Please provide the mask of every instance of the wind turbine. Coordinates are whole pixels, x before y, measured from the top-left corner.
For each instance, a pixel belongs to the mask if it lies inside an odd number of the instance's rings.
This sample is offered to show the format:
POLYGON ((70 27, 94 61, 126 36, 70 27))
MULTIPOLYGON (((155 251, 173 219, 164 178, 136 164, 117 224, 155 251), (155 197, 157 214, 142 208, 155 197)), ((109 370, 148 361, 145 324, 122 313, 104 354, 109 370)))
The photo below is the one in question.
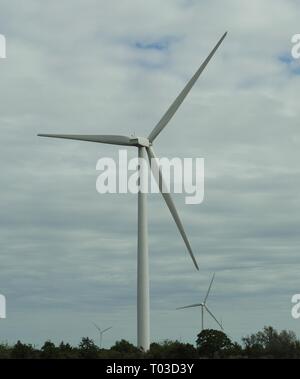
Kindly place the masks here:
POLYGON ((111 327, 109 327, 105 329, 101 330, 99 326, 97 324, 93 323, 93 324, 99 332, 99 346, 100 350, 102 348, 102 344, 103 334, 109 330, 113 328, 111 327))
POLYGON ((214 280, 215 274, 213 274, 208 290, 204 299, 203 303, 199 303, 186 306, 177 308, 179 311, 179 309, 183 309, 195 307, 201 307, 201 331, 204 330, 204 311, 205 309, 220 327, 222 331, 223 329, 222 323, 220 323, 209 309, 206 304, 211 288, 214 280))
MULTIPOLYGON (((126 146, 138 147, 138 156, 144 160, 148 158, 152 165, 152 170, 154 171, 153 163, 156 157, 153 147, 154 141, 169 122, 215 53, 227 34, 227 31, 221 38, 208 56, 157 124, 147 138, 143 137, 135 137, 131 138, 127 136, 113 135, 83 135, 61 134, 38 134, 42 137, 50 137, 92 142, 126 146)), ((149 350, 150 344, 149 300, 149 279, 148 256, 148 239, 147 216, 147 194, 139 190, 138 195, 138 224, 137 285, 137 346, 145 351, 149 350)), ((176 209, 170 194, 162 191, 165 187, 160 168, 155 167, 159 177, 159 188, 183 239, 189 253, 196 268, 199 269, 191 247, 176 209)), ((139 170, 140 184, 148 173, 144 165, 140 165, 139 170)))

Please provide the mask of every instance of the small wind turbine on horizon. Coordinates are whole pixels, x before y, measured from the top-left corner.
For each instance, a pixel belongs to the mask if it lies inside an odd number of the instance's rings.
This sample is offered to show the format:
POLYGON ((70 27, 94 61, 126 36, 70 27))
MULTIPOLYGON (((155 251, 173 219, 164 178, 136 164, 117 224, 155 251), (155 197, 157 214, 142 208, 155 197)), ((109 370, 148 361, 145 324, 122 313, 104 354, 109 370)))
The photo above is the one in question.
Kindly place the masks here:
POLYGON ((95 323, 93 323, 93 324, 99 332, 99 347, 101 350, 102 346, 103 334, 109 330, 113 328, 111 327, 109 327, 105 329, 101 330, 99 326, 95 323))
POLYGON ((212 278, 207 292, 203 302, 201 303, 194 304, 177 308, 176 307, 177 310, 196 307, 201 307, 201 331, 205 330, 204 329, 204 311, 206 310, 209 315, 210 313, 210 315, 220 327, 223 332, 223 327, 222 322, 219 322, 212 312, 209 309, 206 304, 212 285, 213 281, 214 281, 215 273, 214 273, 212 278))
MULTIPOLYGON (((156 156, 153 147, 154 141, 170 121, 205 68, 226 36, 227 31, 221 38, 208 56, 154 128, 147 138, 136 136, 132 137, 116 135, 85 135, 63 134, 38 134, 38 136, 45 137, 59 138, 108 144, 118 145, 138 148, 138 156, 144 160, 149 159, 152 171, 158 174, 159 180, 159 188, 182 237, 189 253, 197 270, 199 269, 190 244, 175 206, 170 193, 162 191, 166 186, 162 177, 162 172, 155 162, 156 156)), ((137 346, 145 351, 149 350, 150 344, 150 324, 149 285, 148 239, 147 202, 147 194, 139 189, 138 196, 138 223, 137 286, 137 346)), ((139 175, 140 183, 144 181, 148 171, 145 166, 141 164, 139 168, 139 175)))

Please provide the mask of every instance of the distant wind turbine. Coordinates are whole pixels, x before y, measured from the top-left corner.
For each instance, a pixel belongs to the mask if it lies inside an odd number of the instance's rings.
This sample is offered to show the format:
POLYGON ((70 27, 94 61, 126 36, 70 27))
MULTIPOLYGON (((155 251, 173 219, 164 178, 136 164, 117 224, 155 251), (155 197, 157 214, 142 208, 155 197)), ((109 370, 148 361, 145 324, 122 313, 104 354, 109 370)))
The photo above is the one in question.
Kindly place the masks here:
POLYGON ((93 323, 93 324, 99 332, 99 347, 101 350, 102 346, 103 334, 109 330, 113 328, 111 327, 109 327, 105 329, 101 330, 99 326, 97 324, 93 323))
MULTIPOLYGON (((156 166, 155 161, 155 153, 153 149, 153 142, 169 122, 215 53, 227 34, 227 31, 222 37, 202 64, 154 128, 147 138, 143 137, 135 137, 131 138, 127 136, 113 135, 89 135, 55 134, 38 134, 42 137, 50 137, 92 142, 134 147, 138 147, 138 154, 139 158, 148 159, 156 166)), ((137 330, 138 340, 137 345, 145 351, 149 350, 150 344, 149 285, 148 241, 147 204, 147 194, 140 190, 138 193, 138 226, 137 283, 137 330)), ((155 167, 159 177, 159 188, 175 222, 196 268, 199 269, 191 247, 179 216, 170 194, 162 191, 166 187, 159 167, 155 167)), ((148 173, 145 167, 141 164, 139 170, 140 181, 143 181, 148 173)), ((150 167, 154 172, 154 166, 150 167)))
POLYGON ((190 308, 195 307, 201 307, 201 331, 204 330, 204 311, 205 309, 220 327, 222 331, 223 329, 222 323, 220 323, 209 309, 206 304, 211 288, 214 280, 215 274, 213 274, 207 293, 204 299, 203 303, 194 304, 182 307, 177 308, 177 310, 182 309, 190 308))

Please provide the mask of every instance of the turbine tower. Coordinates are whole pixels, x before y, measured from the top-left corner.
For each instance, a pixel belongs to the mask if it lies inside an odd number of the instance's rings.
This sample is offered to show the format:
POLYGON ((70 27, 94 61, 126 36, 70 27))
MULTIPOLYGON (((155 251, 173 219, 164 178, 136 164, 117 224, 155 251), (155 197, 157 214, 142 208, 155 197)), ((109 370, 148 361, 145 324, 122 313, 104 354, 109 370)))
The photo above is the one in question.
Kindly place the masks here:
POLYGON ((205 330, 204 329, 204 311, 207 311, 210 315, 216 322, 220 327, 222 331, 223 329, 222 322, 220 323, 209 309, 206 304, 212 285, 212 284, 214 280, 215 274, 213 274, 208 290, 204 299, 203 303, 194 304, 182 307, 177 308, 177 310, 182 309, 190 308, 195 307, 201 307, 201 331, 205 330))
POLYGON ((97 324, 93 323, 93 324, 99 332, 99 347, 101 350, 102 346, 103 334, 109 330, 113 328, 111 327, 109 327, 105 329, 101 330, 99 326, 97 324))
MULTIPOLYGON (((169 122, 195 83, 226 36, 227 31, 221 38, 205 60, 157 124, 147 138, 143 137, 135 137, 131 138, 127 136, 113 135, 96 135, 50 134, 38 134, 38 136, 45 137, 59 138, 109 144, 118 145, 138 148, 138 157, 151 160, 153 172, 153 163, 155 156, 153 145, 154 141, 169 122)), ((148 256, 148 239, 147 216, 147 194, 141 191, 141 184, 138 194, 138 235, 137 276, 137 346, 145 351, 149 350, 150 344, 149 298, 149 279, 148 256)), ((161 190, 166 188, 159 168, 155 167, 159 177, 159 188, 183 239, 189 253, 196 268, 199 269, 184 229, 170 194, 161 190)), ((140 184, 148 173, 144 165, 140 165, 139 170, 140 184)))

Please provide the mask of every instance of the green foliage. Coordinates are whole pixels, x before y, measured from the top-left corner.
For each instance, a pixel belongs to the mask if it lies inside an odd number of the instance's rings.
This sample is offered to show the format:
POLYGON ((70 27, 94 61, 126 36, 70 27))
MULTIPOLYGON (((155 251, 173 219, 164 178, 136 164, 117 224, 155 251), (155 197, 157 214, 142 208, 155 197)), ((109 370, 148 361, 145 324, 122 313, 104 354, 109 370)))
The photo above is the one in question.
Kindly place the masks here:
POLYGON ((182 343, 176 340, 175 342, 167 340, 160 344, 156 343, 151 343, 150 350, 147 354, 147 358, 156 359, 188 359, 199 358, 197 351, 194 346, 190 344, 182 343))
POLYGON ((93 359, 98 358, 98 348, 95 344, 93 340, 87 337, 83 337, 79 345, 79 354, 80 358, 89 359, 93 359))
POLYGON ((296 336, 294 332, 284 330, 280 332, 276 331, 273 327, 269 326, 270 327, 264 327, 263 331, 259 331, 259 332, 243 338, 244 350, 246 355, 251 358, 265 357, 278 358, 300 358, 300 343, 296 336))
POLYGON ((177 341, 173 341, 167 340, 160 343, 152 343, 148 352, 143 352, 127 341, 123 339, 117 342, 109 349, 99 349, 95 344, 93 340, 87 337, 83 338, 78 347, 72 347, 70 344, 62 342, 57 346, 52 341, 46 341, 39 350, 30 344, 24 344, 19 341, 13 346, 6 344, 0 344, 0 359, 37 359, 41 358, 46 359, 137 359, 188 359, 211 358, 300 358, 300 342, 297 338, 294 332, 284 330, 280 332, 269 326, 258 332, 242 338, 242 346, 235 342, 232 342, 225 333, 217 330, 204 330, 198 334, 196 343, 197 348, 190 344, 177 341))
POLYGON ((207 357, 211 358, 218 357, 223 357, 228 355, 228 351, 232 348, 232 343, 230 339, 222 331, 210 329, 207 329, 202 331, 198 334, 196 342, 199 354, 203 357, 207 357))
POLYGON ((41 358, 46 359, 52 359, 56 358, 58 354, 57 353, 57 349, 55 346, 55 344, 50 341, 46 341, 42 347, 41 350, 41 358))
POLYGON ((112 346, 110 350, 111 355, 115 356, 115 358, 142 358, 143 354, 139 349, 132 344, 127 341, 123 339, 121 341, 117 341, 114 346, 112 346))
POLYGON ((134 345, 123 339, 121 341, 117 341, 114 346, 112 346, 111 350, 117 351, 121 353, 129 354, 131 353, 135 353, 139 351, 137 347, 134 346, 134 345))
POLYGON ((11 351, 11 358, 18 359, 26 359, 37 358, 38 356, 38 352, 32 345, 28 344, 24 344, 19 341, 14 345, 14 346, 11 351))
POLYGON ((223 351, 223 358, 243 358, 243 349, 241 345, 240 346, 237 342, 233 342, 230 347, 223 351))
POLYGON ((78 355, 78 349, 76 348, 70 347, 72 346, 68 343, 66 343, 66 344, 62 341, 59 346, 58 345, 57 351, 59 355, 57 358, 64 359, 73 359, 77 357, 78 355))
POLYGON ((0 359, 9 359, 9 357, 10 359, 11 349, 7 343, 5 344, 0 344, 0 359))

